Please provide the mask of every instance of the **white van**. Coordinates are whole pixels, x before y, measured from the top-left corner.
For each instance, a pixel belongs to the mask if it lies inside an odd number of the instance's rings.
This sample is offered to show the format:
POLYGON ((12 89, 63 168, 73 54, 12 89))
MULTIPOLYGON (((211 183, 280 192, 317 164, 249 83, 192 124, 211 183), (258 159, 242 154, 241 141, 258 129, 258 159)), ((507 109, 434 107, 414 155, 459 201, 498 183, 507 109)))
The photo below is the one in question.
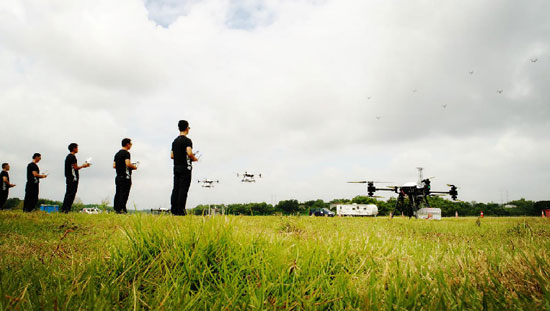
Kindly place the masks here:
POLYGON ((94 214, 98 214, 102 212, 97 208, 83 208, 81 211, 81 213, 94 214))

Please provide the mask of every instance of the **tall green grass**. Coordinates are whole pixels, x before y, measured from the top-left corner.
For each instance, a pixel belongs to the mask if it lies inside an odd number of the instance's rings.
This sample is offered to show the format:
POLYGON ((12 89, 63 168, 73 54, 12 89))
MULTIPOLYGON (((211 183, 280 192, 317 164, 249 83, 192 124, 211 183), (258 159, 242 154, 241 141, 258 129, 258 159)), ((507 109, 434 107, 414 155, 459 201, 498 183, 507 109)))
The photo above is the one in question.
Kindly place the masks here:
POLYGON ((441 221, 377 218, 242 217, 231 216, 201 217, 94 215, 56 215, 7 212, 0 214, 0 309, 97 310, 127 309, 182 310, 333 310, 347 309, 368 310, 533 310, 550 309, 549 221, 537 218, 485 218, 476 223, 476 218, 445 219, 441 221))

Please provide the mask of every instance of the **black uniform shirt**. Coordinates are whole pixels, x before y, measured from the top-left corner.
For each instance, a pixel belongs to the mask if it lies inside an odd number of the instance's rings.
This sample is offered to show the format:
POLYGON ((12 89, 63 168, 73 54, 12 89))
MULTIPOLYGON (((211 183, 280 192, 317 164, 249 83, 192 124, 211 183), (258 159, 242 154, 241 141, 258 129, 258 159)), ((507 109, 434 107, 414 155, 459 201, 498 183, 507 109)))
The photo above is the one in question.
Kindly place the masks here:
POLYGON ((184 135, 180 135, 173 141, 172 146, 172 150, 174 157, 174 165, 186 165, 188 170, 192 170, 192 162, 187 153, 187 147, 192 147, 192 142, 189 138, 184 135))
POLYGON ((7 171, 1 171, 0 174, 0 180, 1 184, 0 191, 8 191, 9 189, 9 175, 7 171), (7 177, 7 182, 4 182, 4 177, 7 177))
POLYGON ((79 179, 79 171, 73 168, 73 164, 77 164, 77 159, 75 155, 70 153, 66 156, 65 163, 65 176, 67 181, 78 181, 79 179))
POLYGON ((118 177, 122 177, 128 179, 132 178, 131 177, 132 169, 131 169, 126 166, 126 159, 130 159, 130 153, 126 150, 122 149, 115 154, 114 160, 116 167, 116 174, 118 177))
POLYGON ((33 162, 32 162, 28 164, 27 169, 27 182, 29 183, 33 183, 38 184, 39 182, 39 178, 34 176, 32 172, 35 171, 39 174, 40 172, 39 168, 37 164, 33 162))

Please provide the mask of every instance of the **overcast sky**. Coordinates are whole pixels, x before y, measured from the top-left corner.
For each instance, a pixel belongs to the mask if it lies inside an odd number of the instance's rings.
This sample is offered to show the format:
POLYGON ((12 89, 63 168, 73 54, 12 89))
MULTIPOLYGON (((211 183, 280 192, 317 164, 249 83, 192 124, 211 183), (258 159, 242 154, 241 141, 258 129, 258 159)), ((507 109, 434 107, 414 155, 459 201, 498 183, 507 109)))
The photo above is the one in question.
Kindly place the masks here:
POLYGON ((142 164, 134 174, 128 208, 168 208, 172 184, 171 142, 178 135, 177 120, 189 120, 194 148, 202 153, 201 161, 195 164, 188 208, 201 203, 224 203, 265 201, 349 198, 366 193, 364 185, 346 184, 350 180, 384 180, 400 184, 417 179, 416 166, 424 167, 424 177, 435 176, 432 188, 445 191, 447 182, 460 185, 459 198, 466 201, 499 202, 523 198, 534 200, 550 199, 550 4, 548 0, 378 1, 350 0, 283 0, 279 1, 185 0, 81 0, 4 0, 0 2, 0 161, 11 163, 10 179, 18 185, 10 191, 10 197, 24 197, 25 169, 35 151, 43 154, 39 167, 51 175, 40 184, 40 197, 62 200, 65 191, 63 165, 69 142, 80 144, 79 163, 92 156, 93 166, 82 171, 78 195, 85 203, 112 202, 115 187, 112 160, 124 137, 133 138, 132 158, 142 164), (235 173, 245 171, 263 174, 256 184, 241 184, 235 173), (206 178, 221 180, 214 189, 201 188, 196 180, 206 178))

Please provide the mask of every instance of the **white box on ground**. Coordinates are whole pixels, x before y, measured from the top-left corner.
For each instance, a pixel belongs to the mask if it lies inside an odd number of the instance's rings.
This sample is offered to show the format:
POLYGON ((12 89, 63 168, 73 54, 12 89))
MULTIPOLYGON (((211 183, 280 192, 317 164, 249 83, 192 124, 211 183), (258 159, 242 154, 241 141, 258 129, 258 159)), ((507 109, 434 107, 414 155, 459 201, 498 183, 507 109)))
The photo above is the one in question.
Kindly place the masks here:
POLYGON ((420 219, 430 219, 441 220, 441 209, 439 208, 422 208, 417 211, 417 218, 420 219))

